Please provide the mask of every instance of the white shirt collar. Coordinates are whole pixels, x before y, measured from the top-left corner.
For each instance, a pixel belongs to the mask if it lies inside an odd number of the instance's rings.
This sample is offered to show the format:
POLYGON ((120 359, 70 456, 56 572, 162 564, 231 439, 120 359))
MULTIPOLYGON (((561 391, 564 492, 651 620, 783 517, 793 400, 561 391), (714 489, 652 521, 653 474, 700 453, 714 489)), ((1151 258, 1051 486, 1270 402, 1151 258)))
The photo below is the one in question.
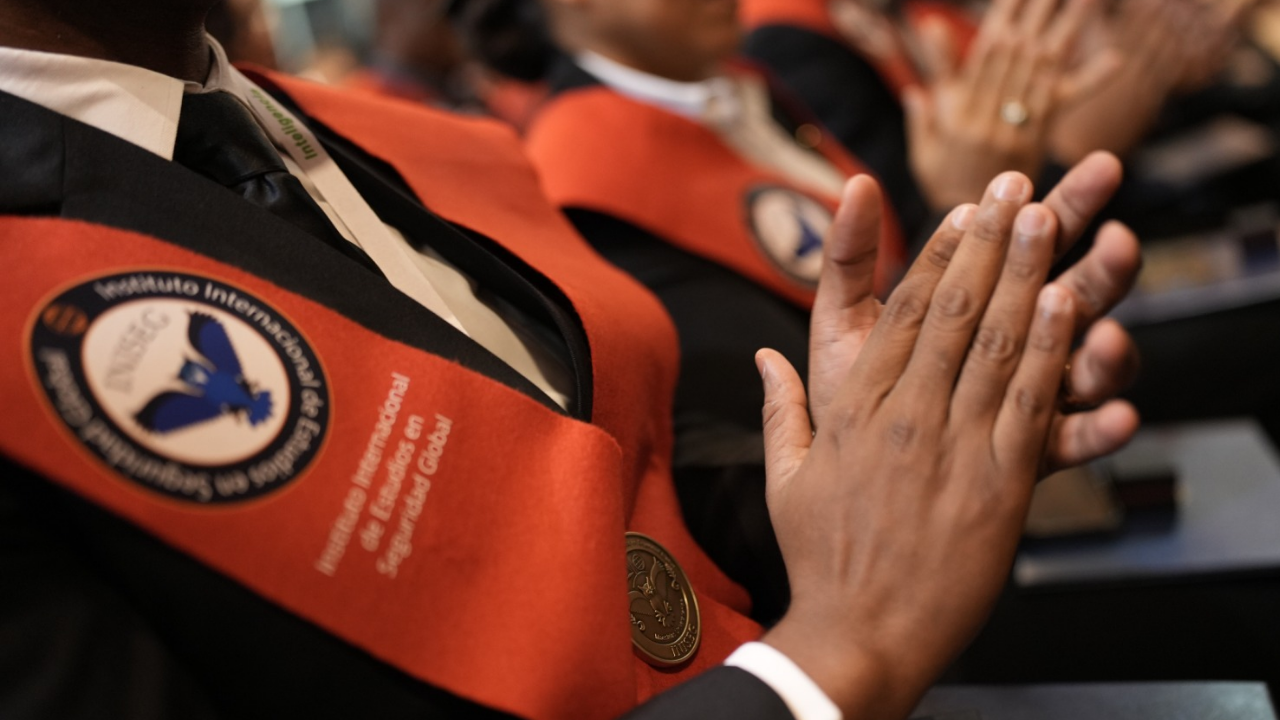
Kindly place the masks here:
POLYGON ((221 46, 210 37, 211 69, 205 84, 191 83, 136 66, 76 56, 0 47, 0 90, 19 97, 123 139, 167 160, 172 158, 184 92, 231 91, 238 72, 230 65, 221 46))
POLYGON ((697 82, 681 82, 643 72, 589 50, 576 55, 575 60, 580 67, 620 94, 644 103, 657 106, 691 119, 702 120, 713 114, 720 116, 737 114, 738 104, 733 81, 724 75, 697 82))

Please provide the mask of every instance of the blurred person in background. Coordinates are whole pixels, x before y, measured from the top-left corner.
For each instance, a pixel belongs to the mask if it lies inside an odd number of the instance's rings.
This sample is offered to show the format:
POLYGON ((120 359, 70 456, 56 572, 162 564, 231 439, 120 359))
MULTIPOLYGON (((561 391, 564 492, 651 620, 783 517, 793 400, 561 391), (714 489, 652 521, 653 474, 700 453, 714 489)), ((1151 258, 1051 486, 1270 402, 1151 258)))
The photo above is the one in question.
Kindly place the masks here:
MULTIPOLYGON (((763 397, 747 360, 758 347, 774 347, 798 369, 809 366, 809 318, 826 235, 845 180, 867 170, 800 107, 781 98, 763 75, 747 67, 730 65, 741 39, 734 2, 628 2, 544 3, 548 27, 525 26, 530 35, 551 33, 565 51, 549 69, 550 96, 530 126, 526 145, 547 193, 598 251, 656 292, 675 321, 681 345, 681 366, 675 404, 675 474, 685 516, 699 542, 752 594, 754 616, 767 622, 779 616, 789 600, 785 574, 764 506, 763 445, 757 409, 763 397)), ((901 271, 907 250, 894 209, 885 207, 875 279, 877 291, 887 293, 901 271)))
POLYGON ((468 64, 466 54, 454 33, 447 16, 448 0, 376 0, 371 58, 367 65, 344 80, 344 84, 401 98, 465 112, 478 110, 482 105, 477 97, 472 76, 475 69, 468 64))
POLYGON ((744 52, 777 74, 784 85, 802 99, 843 144, 865 159, 882 179, 909 229, 930 226, 938 214, 972 197, 992 174, 1013 169, 1038 177, 1049 160, 1049 137, 1059 113, 1089 96, 1107 82, 1116 62, 1110 54, 1096 53, 1085 64, 1071 61, 1078 37, 1095 12, 1097 3, 1038 0, 1028 3, 995 2, 975 16, 967 7, 945 2, 876 2, 872 0, 742 0, 742 17, 748 32, 744 52))
POLYGON ((211 10, 206 25, 207 30, 222 44, 232 62, 253 64, 266 69, 275 69, 277 65, 268 15, 269 6, 264 4, 265 0, 225 0, 211 10))
MULTIPOLYGON (((776 348, 798 367, 810 366, 810 314, 827 231, 844 180, 866 169, 808 111, 754 68, 734 62, 742 37, 734 2, 556 0, 544 3, 552 33, 566 53, 550 70, 551 96, 531 124, 526 144, 548 194, 600 253, 648 285, 663 301, 680 331, 682 366, 675 407, 677 486, 694 532, 725 567, 754 591, 762 618, 779 611, 787 599, 775 571, 780 569, 763 510, 761 445, 756 409, 760 399, 747 358, 760 345, 776 348)), ((878 293, 890 290, 908 250, 891 205, 885 209, 880 259, 874 276, 878 293)), ((1066 44, 1082 21, 1082 3, 1058 13, 1033 2, 1041 20, 1029 32, 1049 32, 1066 44)), ((1056 87, 1060 68, 1041 65, 1033 78, 1056 87)), ((951 175, 969 170, 960 159, 937 166, 940 174, 951 175)), ((531 35, 548 30, 529 25, 531 35)), ((1004 3, 1012 11, 1024 3, 1004 3)))
POLYGON ((1052 145, 1055 157, 1066 164, 1101 148, 1125 157, 1150 133, 1168 105, 1220 82, 1241 45, 1243 28, 1257 0, 1122 0, 1112 3, 1106 13, 1094 18, 1079 52, 1084 56, 1110 51, 1123 59, 1111 82, 1094 95, 1064 112, 1054 130, 1052 145))
MULTIPOLYGON (((998 168, 1017 168, 1030 174, 1045 166, 1047 179, 1099 148, 1119 155, 1126 163, 1126 180, 1106 214, 1139 229, 1145 242, 1220 234, 1259 238, 1261 255, 1271 256, 1280 203, 1280 65, 1250 42, 1248 30, 1258 4, 1252 0, 1121 0, 1093 3, 1074 46, 1037 40, 997 2, 963 4, 982 29, 969 40, 963 13, 922 13, 919 4, 862 0, 742 0, 743 21, 750 29, 745 52, 776 72, 787 88, 799 95, 840 139, 877 171, 906 222, 952 202, 938 193, 930 166, 940 158, 967 158, 959 167, 974 169, 970 182, 950 181, 942 189, 961 188, 998 168), (945 101, 965 94, 965 82, 983 68, 1013 68, 1007 79, 1055 56, 1069 70, 1054 113, 1012 128, 1006 120, 1023 120, 1022 103, 992 80, 968 84, 970 96, 986 98, 983 106, 945 101), (977 115, 957 108, 984 107, 977 115)), ((1280 382, 1273 371, 1274 343, 1253 351, 1256 338, 1276 336, 1275 312, 1266 303, 1204 317, 1163 321, 1137 331, 1148 369, 1132 395, 1147 417, 1174 420, 1242 414, 1259 416, 1276 435, 1280 382)))
POLYGON ((1065 165, 1097 149, 1106 149, 1125 159, 1129 176, 1108 214, 1142 228, 1148 241, 1224 230, 1234 233, 1239 213, 1258 214, 1249 208, 1270 207, 1273 215, 1280 207, 1280 65, 1248 39, 1247 31, 1257 3, 1246 0, 1122 0, 1090 27, 1083 52, 1112 51, 1125 58, 1112 83, 1064 113, 1053 132, 1052 151, 1065 165))
POLYGON ((545 88, 536 81, 541 71, 529 63, 539 57, 505 45, 502 39, 466 29, 506 22, 501 16, 506 6, 487 0, 377 0, 371 61, 342 81, 345 85, 468 114, 489 114, 522 130, 545 95, 545 88), (478 47, 465 43, 462 38, 486 37, 488 45, 478 47), (477 54, 488 62, 476 61, 477 54))

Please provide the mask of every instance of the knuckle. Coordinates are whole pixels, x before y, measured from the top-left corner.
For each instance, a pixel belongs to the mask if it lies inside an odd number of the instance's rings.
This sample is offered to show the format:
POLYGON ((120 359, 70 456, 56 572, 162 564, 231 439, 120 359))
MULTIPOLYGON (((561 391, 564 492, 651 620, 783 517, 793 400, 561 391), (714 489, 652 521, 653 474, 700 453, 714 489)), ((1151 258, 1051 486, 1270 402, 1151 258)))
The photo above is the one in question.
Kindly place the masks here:
POLYGON ((1034 53, 1033 57, 1041 66, 1054 66, 1060 63, 1064 54, 1061 45, 1061 41, 1059 37, 1054 37, 1045 41, 1037 43, 1031 48, 1034 53))
POLYGON ((1084 223, 1094 213, 1088 198, 1075 188, 1064 184, 1056 193, 1060 201, 1057 212, 1060 221, 1067 225, 1084 223))
POLYGON ((926 312, 926 306, 919 296, 911 292, 905 292, 892 298, 886 310, 885 319, 892 328, 907 329, 919 327, 926 312))
POLYGON ((922 363, 926 360, 931 371, 941 374, 946 374, 954 371, 953 365, 956 361, 952 353, 945 348, 937 348, 922 356, 922 363))
POLYGON ((958 239, 950 239, 942 242, 931 243, 925 255, 928 262, 939 270, 945 270, 949 265, 959 245, 958 239))
POLYGON ((1028 418, 1038 418, 1049 410, 1049 402, 1046 396, 1032 388, 1022 387, 1016 390, 1014 398, 1016 410, 1028 418))
POLYGON ((972 235, 978 240, 990 243, 999 243, 1003 241, 1007 233, 1006 222, 1002 215, 996 212, 983 212, 974 220, 972 235))
POLYGON ((899 417, 891 421, 886 428, 884 434, 885 441, 890 448, 899 451, 906 451, 912 449, 915 445, 920 433, 919 424, 912 418, 899 417))
POLYGON ((762 406, 762 421, 765 432, 768 433, 780 425, 784 416, 784 403, 774 398, 766 398, 762 406))
POLYGON ((1070 436, 1067 446, 1070 456, 1074 458, 1084 458, 1094 454, 1100 445, 1092 424, 1082 422, 1076 424, 1070 436))
POLYGON ((1037 278, 1039 274, 1039 267, 1031 258, 1019 256, 1009 257, 1009 259, 1006 264, 1006 271, 1012 279, 1025 282, 1037 278))
POLYGON ((1008 505, 1012 494, 1004 483, 996 482, 979 482, 973 484, 962 510, 962 521, 968 527, 979 528, 990 524, 993 513, 1003 513, 1008 505))
POLYGON ((824 423, 825 427, 819 428, 820 432, 830 433, 838 443, 843 439, 849 437, 852 432, 859 429, 863 424, 865 415, 857 406, 842 406, 830 410, 828 414, 829 421, 824 423))
POLYGON ((980 328, 974 339, 974 351, 979 358, 995 364, 1003 364, 1012 360, 1017 353, 1017 343, 1012 335, 1002 328, 988 326, 980 328))
POLYGON ((836 252, 828 252, 825 257, 833 266, 843 271, 857 270, 874 264, 878 256, 878 247, 871 247, 842 257, 836 252))
POLYGON ((1050 404, 1048 398, 1041 393, 1032 388, 1020 387, 1014 392, 1014 406, 1019 413, 1029 418, 1039 417, 1048 411, 1050 404))
POLYGON ((1042 326, 1030 335, 1029 346, 1036 351, 1047 354, 1054 354, 1058 352, 1062 345, 1062 341, 1052 332, 1047 328, 1042 326))
POLYGON ((972 313, 974 306, 972 296, 968 289, 960 285, 952 285, 938 289, 934 301, 940 317, 950 320, 967 318, 972 313))
POLYGON ((1102 270, 1090 266, 1077 282, 1072 283, 1070 287, 1075 296, 1076 306, 1082 306, 1092 312, 1100 311, 1106 304, 1104 288, 1110 284, 1110 280, 1102 270))

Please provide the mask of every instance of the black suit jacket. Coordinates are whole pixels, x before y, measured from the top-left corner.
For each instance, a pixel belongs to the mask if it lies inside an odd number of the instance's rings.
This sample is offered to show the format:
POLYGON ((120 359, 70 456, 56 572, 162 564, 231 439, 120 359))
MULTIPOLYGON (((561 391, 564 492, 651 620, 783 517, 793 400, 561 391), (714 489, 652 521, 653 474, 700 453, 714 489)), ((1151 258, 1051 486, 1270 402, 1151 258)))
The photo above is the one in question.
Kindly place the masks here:
POLYGON ((898 99, 871 64, 843 43, 804 28, 771 24, 757 29, 748 34, 743 53, 769 68, 818 118, 843 146, 851 151, 875 173, 899 216, 903 231, 914 255, 941 219, 931 212, 909 166, 904 111, 898 99))
MULTIPOLYGON (((765 396, 753 358, 756 351, 767 346, 783 354, 803 375, 808 366, 809 313, 729 268, 684 251, 667 240, 620 218, 571 206, 563 210, 578 231, 604 257, 642 283, 659 298, 676 325, 680 343, 681 364, 674 405, 675 423, 674 479, 687 526, 710 557, 751 595, 754 619, 767 626, 778 620, 789 605, 789 583, 765 502, 765 482, 761 410, 765 396)), ((599 80, 563 56, 554 67, 548 84, 553 95, 600 84, 599 80)), ((777 96, 775 87, 771 105, 773 119, 791 134, 807 119, 777 96)))
MULTIPOLYGON (((9 460, 0 457, 0 578, 0 668, 0 715, 6 718, 499 717, 506 716, 414 679, 296 617, 104 511, 56 487, 9 460)), ((0 96, 0 215, 56 216, 141 232, 234 265, 325 304, 375 332, 466 365, 557 409, 538 389, 483 348, 394 289, 374 272, 215 184, 114 137, 11 96, 0 96)), ((450 225, 427 212, 390 167, 361 152, 329 128, 310 124, 381 218, 399 227, 412 242, 428 243, 477 280, 558 332, 570 351, 578 387, 571 415, 590 419, 590 358, 581 326, 556 286, 487 238, 450 225)), ((790 718, 784 704, 765 684, 744 671, 722 667, 632 713, 636 718, 790 718)))

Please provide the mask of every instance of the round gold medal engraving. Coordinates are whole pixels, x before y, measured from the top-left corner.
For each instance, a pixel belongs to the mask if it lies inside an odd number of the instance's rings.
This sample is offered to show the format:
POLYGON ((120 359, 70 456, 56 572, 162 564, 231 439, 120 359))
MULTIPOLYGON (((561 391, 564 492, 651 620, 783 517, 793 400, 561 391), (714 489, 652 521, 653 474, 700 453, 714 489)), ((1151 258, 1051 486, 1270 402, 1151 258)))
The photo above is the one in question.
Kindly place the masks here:
POLYGON ((659 666, 677 665, 691 658, 699 646, 701 634, 699 611, 695 594, 683 571, 668 552, 654 540, 642 534, 628 532, 626 536, 627 574, 633 643, 636 649, 648 663, 659 666))

